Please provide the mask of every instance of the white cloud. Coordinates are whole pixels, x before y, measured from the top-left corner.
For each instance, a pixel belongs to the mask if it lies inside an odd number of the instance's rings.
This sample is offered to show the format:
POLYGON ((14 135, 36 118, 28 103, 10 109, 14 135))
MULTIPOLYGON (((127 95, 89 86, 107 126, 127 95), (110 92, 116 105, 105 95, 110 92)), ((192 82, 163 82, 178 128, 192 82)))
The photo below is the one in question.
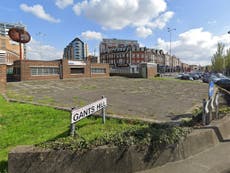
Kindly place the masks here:
POLYGON ((26 12, 31 13, 37 17, 41 19, 46 20, 50 22, 57 23, 61 22, 60 21, 59 19, 56 19, 49 14, 45 12, 44 7, 38 4, 37 4, 33 6, 31 6, 31 7, 26 4, 21 4, 20 7, 20 9, 26 12))
POLYGON ((138 36, 144 38, 149 37, 147 36, 152 35, 152 30, 148 28, 141 26, 143 27, 138 27, 136 30, 137 37, 138 36))
POLYGON ((84 0, 74 5, 73 9, 76 15, 81 15, 85 16, 90 19, 97 22, 99 24, 104 28, 109 29, 122 29, 128 26, 139 28, 138 31, 142 27, 148 28, 148 34, 152 30, 157 28, 162 29, 168 21, 173 15, 173 12, 167 12, 167 3, 163 0, 121 0, 117 1, 111 0, 84 0))
POLYGON ((157 28, 162 29, 163 29, 168 21, 173 17, 174 13, 175 12, 169 11, 167 12, 166 12, 159 16, 155 21, 151 22, 148 23, 147 26, 152 28, 153 29, 157 28))
POLYGON ((84 31, 86 32, 82 32, 81 36, 85 39, 88 40, 102 40, 102 34, 100 32, 90 31, 84 31))
POLYGON ((27 59, 36 60, 52 60, 61 59, 63 54, 63 52, 50 45, 43 44, 40 42, 33 39, 27 44, 27 59))
MULTIPOLYGON (((195 28, 180 34, 178 40, 174 41, 171 42, 171 46, 172 54, 176 55, 179 58, 184 62, 191 64, 199 64, 204 65, 211 64, 211 58, 216 51, 218 41, 219 42, 223 42, 226 46, 226 48, 230 47, 230 36, 227 34, 216 36, 211 33, 207 31, 204 31, 203 28, 195 28)), ((166 52, 169 52, 170 43, 160 38, 158 40, 158 45, 157 47, 162 49, 166 52)))
POLYGON ((63 9, 70 5, 71 5, 75 2, 72 0, 56 0, 55 4, 60 8, 63 9))

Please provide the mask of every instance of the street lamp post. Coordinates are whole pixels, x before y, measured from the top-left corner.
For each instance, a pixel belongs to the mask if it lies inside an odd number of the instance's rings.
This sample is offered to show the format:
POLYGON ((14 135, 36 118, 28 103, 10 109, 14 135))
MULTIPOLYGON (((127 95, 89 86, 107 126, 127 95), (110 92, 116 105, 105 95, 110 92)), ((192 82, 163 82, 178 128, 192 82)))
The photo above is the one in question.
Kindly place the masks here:
POLYGON ((167 28, 169 33, 170 33, 170 57, 172 61, 172 67, 171 72, 173 69, 173 59, 171 53, 171 41, 172 35, 172 31, 175 31, 177 29, 175 28, 168 28, 170 27, 167 28))
POLYGON ((42 42, 46 36, 47 35, 41 32, 39 32, 35 34, 39 37, 39 43, 40 49, 39 47, 40 51, 39 49, 39 55, 40 57, 38 58, 42 59, 43 54, 42 53, 42 42))
MULTIPOLYGON (((225 58, 224 59, 224 75, 226 75, 226 69, 225 58)), ((228 31, 228 34, 230 34, 230 31, 228 31)))

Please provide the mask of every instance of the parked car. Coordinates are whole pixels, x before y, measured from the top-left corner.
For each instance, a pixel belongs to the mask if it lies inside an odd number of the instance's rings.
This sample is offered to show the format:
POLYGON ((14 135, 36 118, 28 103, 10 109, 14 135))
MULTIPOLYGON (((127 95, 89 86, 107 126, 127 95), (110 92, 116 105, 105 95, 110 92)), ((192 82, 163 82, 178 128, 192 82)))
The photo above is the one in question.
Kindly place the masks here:
POLYGON ((183 80, 193 80, 193 78, 188 74, 183 74, 181 78, 183 80))
POLYGON ((208 82, 213 81, 215 83, 220 80, 223 79, 227 78, 227 77, 220 73, 215 73, 211 74, 205 74, 203 77, 202 81, 206 83, 210 83, 208 82))
POLYGON ((217 81, 216 84, 221 87, 225 89, 230 91, 230 78, 224 77, 226 78, 223 78, 217 81))
POLYGON ((202 80, 204 83, 209 83, 209 81, 210 75, 208 74, 204 74, 202 80))
POLYGON ((195 73, 189 73, 190 77, 194 78, 192 79, 194 80, 198 80, 200 78, 199 75, 198 75, 195 73))
POLYGON ((177 79, 181 79, 181 77, 185 74, 181 73, 177 75, 176 78, 177 79))

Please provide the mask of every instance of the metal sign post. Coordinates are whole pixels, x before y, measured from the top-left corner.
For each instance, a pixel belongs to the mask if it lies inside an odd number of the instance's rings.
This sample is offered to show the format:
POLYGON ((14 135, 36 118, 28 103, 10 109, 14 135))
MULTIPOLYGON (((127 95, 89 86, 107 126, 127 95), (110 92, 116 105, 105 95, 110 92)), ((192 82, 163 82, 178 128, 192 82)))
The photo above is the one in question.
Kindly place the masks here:
MULTIPOLYGON (((75 123, 72 123, 71 121, 70 126, 70 135, 73 137, 75 134, 75 123)), ((75 108, 71 108, 71 112, 70 116, 71 118, 69 119, 72 119, 72 113, 75 108)))
MULTIPOLYGON (((102 115, 102 120, 104 125, 105 123, 105 108, 106 107, 102 108, 102 113, 101 111, 102 115)), ((102 99, 104 99, 104 96, 102 96, 102 99)))
POLYGON ((94 113, 99 111, 102 110, 102 115, 103 123, 105 123, 105 108, 107 105, 107 98, 104 98, 104 96, 102 96, 102 99, 90 104, 78 109, 74 108, 72 108, 71 113, 71 119, 70 132, 71 136, 74 136, 75 130, 75 123, 80 120, 85 118, 90 115, 94 114, 94 113))

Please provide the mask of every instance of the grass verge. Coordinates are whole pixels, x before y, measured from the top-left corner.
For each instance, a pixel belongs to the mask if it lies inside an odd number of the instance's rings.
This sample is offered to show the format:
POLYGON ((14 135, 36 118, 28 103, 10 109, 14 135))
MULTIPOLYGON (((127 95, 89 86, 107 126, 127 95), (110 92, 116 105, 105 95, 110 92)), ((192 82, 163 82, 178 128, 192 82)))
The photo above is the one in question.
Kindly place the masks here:
POLYGON ((0 158, 0 172, 7 172, 7 156, 9 151, 14 147, 18 145, 29 145, 36 144, 55 138, 59 136, 66 136, 67 132, 68 132, 69 114, 68 112, 57 110, 51 108, 39 106, 35 106, 27 104, 11 103, 6 102, 1 96, 0 99, 0 158))
POLYGON ((107 145, 112 146, 127 147, 131 145, 150 145, 155 153, 163 146, 177 142, 180 138, 188 133, 188 128, 171 126, 165 124, 161 125, 157 124, 148 124, 136 121, 132 121, 113 119, 107 119, 105 124, 102 124, 102 119, 92 116, 77 123, 76 126, 76 137, 68 137, 69 127, 69 112, 62 111, 47 107, 37 106, 28 104, 10 103, 6 102, 1 96, 0 99, 0 172, 3 173, 7 172, 7 156, 9 151, 14 147, 18 145, 34 145, 57 150, 60 149, 72 150, 81 152, 98 146, 107 145))

